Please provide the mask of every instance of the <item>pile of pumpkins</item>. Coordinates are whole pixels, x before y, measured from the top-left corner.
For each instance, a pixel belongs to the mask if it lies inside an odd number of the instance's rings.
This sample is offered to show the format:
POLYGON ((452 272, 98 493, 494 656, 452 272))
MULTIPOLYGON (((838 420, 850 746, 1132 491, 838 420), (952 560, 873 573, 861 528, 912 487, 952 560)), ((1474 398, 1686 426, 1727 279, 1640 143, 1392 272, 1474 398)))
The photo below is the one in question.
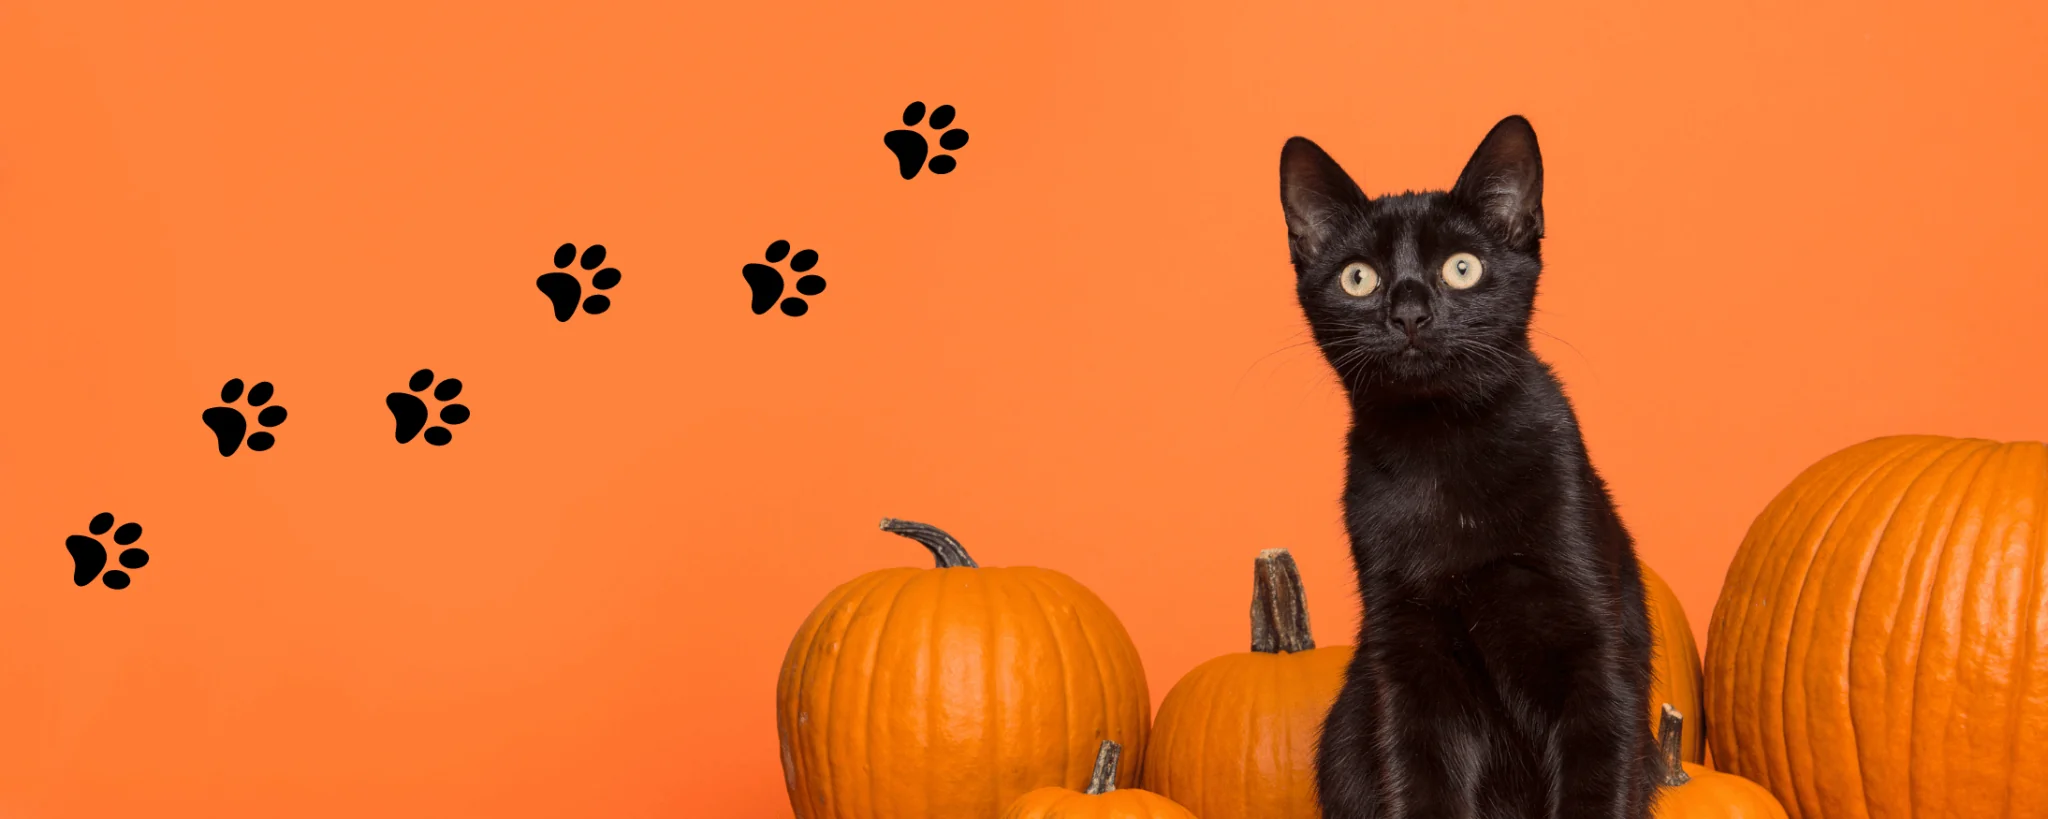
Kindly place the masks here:
MULTIPOLYGON (((1784 817, 1799 819, 2048 818, 2048 445, 1900 435, 1849 447, 1804 470, 1758 517, 1736 553, 1710 621, 1704 670, 1684 613, 1667 585, 1644 565, 1656 650, 1651 719, 1670 762, 1655 808, 1657 819, 1784 817), (1706 730, 1686 730, 1685 716, 1703 714, 1706 730)), ((1351 646, 1315 646, 1294 561, 1283 549, 1261 552, 1254 561, 1251 652, 1221 656, 1196 667, 1167 693, 1155 719, 1138 652, 1118 619, 1098 597, 1063 573, 1043 568, 980 568, 956 539, 929 525, 885 519, 883 530, 914 539, 933 554, 937 568, 872 571, 832 591, 802 626, 788 649, 777 691, 781 762, 798 819, 879 819, 901 817, 1303 819, 1314 817, 1314 740, 1351 656, 1351 646)))

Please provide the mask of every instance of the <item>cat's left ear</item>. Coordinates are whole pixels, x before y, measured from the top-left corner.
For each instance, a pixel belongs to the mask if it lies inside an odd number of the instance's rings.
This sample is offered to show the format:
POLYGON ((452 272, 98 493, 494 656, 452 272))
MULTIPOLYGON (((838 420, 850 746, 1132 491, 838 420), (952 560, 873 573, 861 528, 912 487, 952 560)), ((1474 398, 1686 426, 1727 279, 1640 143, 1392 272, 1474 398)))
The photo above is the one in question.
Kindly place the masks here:
POLYGON ((1297 257, 1314 257, 1335 237, 1349 216, 1364 208, 1366 198, 1356 183, 1331 157, 1312 141, 1296 135, 1284 144, 1281 161, 1281 184, 1282 202, 1292 248, 1297 257))
POLYGON ((1542 164, 1536 136, 1530 123, 1520 115, 1510 115, 1495 125, 1469 160, 1452 191, 1456 199, 1483 214, 1499 231, 1510 246, 1520 248, 1530 246, 1544 235, 1544 223, 1541 203, 1542 185, 1542 164))

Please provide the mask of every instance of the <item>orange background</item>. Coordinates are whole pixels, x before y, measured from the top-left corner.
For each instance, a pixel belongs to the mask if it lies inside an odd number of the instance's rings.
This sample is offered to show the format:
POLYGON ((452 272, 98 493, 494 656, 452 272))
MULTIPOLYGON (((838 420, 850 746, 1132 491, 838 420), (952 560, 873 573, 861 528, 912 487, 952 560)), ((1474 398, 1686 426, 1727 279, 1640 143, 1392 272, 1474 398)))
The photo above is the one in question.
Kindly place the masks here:
POLYGON ((1324 643, 1347 641, 1358 619, 1338 510, 1345 405, 1294 304, 1275 177, 1283 139, 1311 135, 1376 193, 1448 185, 1485 130, 1508 112, 1531 117, 1547 158, 1548 262, 1536 344, 1564 377, 1643 554, 1678 590, 1701 637, 1729 558, 1752 515, 1804 465, 1857 440, 1899 431, 2040 440, 2048 413, 2048 196, 2048 15, 2039 4, 1617 4, 1333 3, 736 4, 142 3, 13 0, 0 11, 0 235, 8 308, 0 345, 0 816, 786 816, 771 698, 786 640, 826 590, 870 568, 925 563, 921 550, 873 528, 887 514, 948 527, 987 565, 1036 564, 1070 572, 1116 608, 1143 653, 1155 699, 1199 660, 1246 647, 1250 560, 1260 547, 1295 549, 1324 643), (463 380, 474 416, 445 448, 395 444, 381 398, 422 366, 463 380), (142 524, 153 560, 125 591, 72 587, 63 541, 103 510, 142 524), (561 242, 605 244, 624 276, 608 313, 557 324, 533 283, 561 242), (972 138, 952 175, 901 180, 880 140, 909 101, 955 105, 972 138), (220 458, 199 418, 228 378, 272 381, 290 414, 274 449, 220 458), (819 251, 828 286, 807 316, 752 315, 740 270, 776 238, 819 251))

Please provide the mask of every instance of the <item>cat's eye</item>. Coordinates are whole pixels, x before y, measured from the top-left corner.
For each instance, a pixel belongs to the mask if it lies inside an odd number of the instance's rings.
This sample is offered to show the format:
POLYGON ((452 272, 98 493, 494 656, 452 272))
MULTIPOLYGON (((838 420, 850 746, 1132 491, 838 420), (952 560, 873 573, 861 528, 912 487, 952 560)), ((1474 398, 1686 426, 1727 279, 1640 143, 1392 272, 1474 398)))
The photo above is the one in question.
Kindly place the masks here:
POLYGON ((1450 287, 1461 290, 1470 288, 1478 283, 1482 274, 1482 265, 1477 257, 1469 253, 1456 253, 1446 260, 1442 269, 1442 277, 1450 287))
POLYGON ((1340 277, 1340 283, 1345 292, 1354 297, 1364 297, 1376 290, 1379 284, 1378 274, 1368 265, 1358 262, 1353 262, 1345 267, 1340 277))

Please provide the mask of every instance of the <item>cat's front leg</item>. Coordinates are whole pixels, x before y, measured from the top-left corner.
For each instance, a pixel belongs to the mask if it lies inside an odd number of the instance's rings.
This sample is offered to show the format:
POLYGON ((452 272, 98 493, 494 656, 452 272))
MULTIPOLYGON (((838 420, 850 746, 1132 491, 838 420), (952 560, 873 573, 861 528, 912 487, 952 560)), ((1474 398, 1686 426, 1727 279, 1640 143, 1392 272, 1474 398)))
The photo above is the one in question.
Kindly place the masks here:
POLYGON ((1561 803, 1553 815, 1573 819, 1641 819, 1646 816, 1651 788, 1647 772, 1650 752, 1647 736, 1647 691, 1640 690, 1615 647, 1600 646, 1558 658, 1572 668, 1570 692, 1564 701, 1553 750, 1558 764, 1561 803))
POLYGON ((1392 819, 1460 819, 1477 816, 1478 786, 1487 762, 1487 747, 1478 716, 1482 712, 1477 688, 1456 656, 1458 648, 1441 612, 1417 603, 1403 603, 1371 609, 1365 650, 1377 695, 1373 704, 1373 741, 1385 784, 1381 813, 1392 819))
POLYGON ((1358 651, 1347 668, 1344 685, 1329 711, 1317 740, 1316 780, 1318 801, 1323 819, 1382 819, 1379 798, 1383 785, 1374 738, 1376 734, 1374 704, 1379 697, 1368 653, 1358 651))

